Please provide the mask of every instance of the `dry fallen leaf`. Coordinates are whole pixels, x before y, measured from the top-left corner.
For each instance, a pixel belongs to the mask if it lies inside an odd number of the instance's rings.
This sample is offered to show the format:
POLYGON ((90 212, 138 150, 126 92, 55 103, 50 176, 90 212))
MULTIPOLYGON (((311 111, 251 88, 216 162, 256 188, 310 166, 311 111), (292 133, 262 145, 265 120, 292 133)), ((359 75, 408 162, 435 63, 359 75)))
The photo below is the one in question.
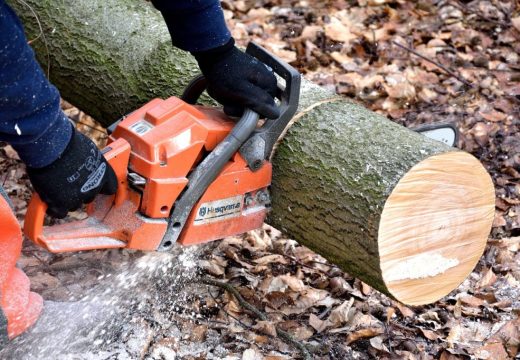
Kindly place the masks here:
POLYGON ((403 317, 408 318, 412 318, 416 316, 415 312, 408 307, 398 302, 394 302, 393 304, 398 308, 403 317))
POLYGON ((512 24, 519 33, 520 31, 520 16, 518 16, 513 18, 512 17, 511 22, 512 24))
POLYGON ((224 268, 213 261, 202 260, 200 263, 201 268, 208 272, 210 274, 216 276, 220 276, 224 274, 225 273, 224 268))
POLYGON ((463 358, 456 355, 452 354, 451 353, 447 351, 443 351, 439 359, 440 360, 462 360, 463 358))
POLYGON ((347 345, 352 343, 360 339, 366 338, 370 338, 381 334, 384 333, 383 328, 377 327, 369 327, 371 328, 366 328, 357 330, 350 333, 347 337, 347 345))
POLYGON ((385 81, 384 86, 386 93, 391 97, 397 99, 404 99, 411 100, 416 96, 416 92, 415 88, 407 79, 403 74, 395 73, 397 74, 391 74, 385 77, 385 81))
POLYGON ((474 356, 478 359, 489 360, 506 360, 510 359, 502 344, 500 343, 489 343, 479 348, 474 352, 474 356))
POLYGON ((338 327, 348 322, 351 315, 350 311, 354 302, 353 296, 350 300, 344 302, 339 306, 333 309, 328 319, 330 325, 334 327, 338 327))
POLYGON ((255 263, 259 265, 264 265, 276 263, 284 264, 288 264, 288 260, 282 255, 274 254, 270 255, 267 255, 263 257, 254 260, 255 263))
POLYGON ((385 340, 383 336, 378 336, 371 338, 369 342, 370 342, 371 346, 380 351, 386 352, 389 353, 389 352, 388 348, 384 345, 384 340, 385 340))
POLYGON ((485 304, 485 301, 481 299, 471 295, 467 295, 467 294, 459 297, 461 304, 472 307, 478 307, 485 304))
POLYGON ((520 318, 516 318, 516 319, 509 321, 505 324, 490 338, 490 342, 493 341, 499 341, 503 343, 506 349, 511 357, 515 357, 519 354, 520 346, 520 318))
POLYGON ((486 120, 493 122, 497 122, 502 121, 506 118, 506 114, 499 111, 493 110, 490 110, 486 111, 482 111, 478 113, 486 120))
POLYGON ((305 26, 300 36, 300 38, 304 39, 305 40, 315 41, 318 35, 318 33, 324 31, 323 27, 322 26, 312 25, 311 26, 307 25, 308 26, 305 26))
POLYGON ((495 283, 497 279, 497 278, 492 269, 492 267, 490 267, 484 274, 477 284, 476 286, 481 289, 489 286, 495 283))
POLYGON ((436 340, 440 338, 440 336, 435 332, 431 330, 420 328, 420 330, 422 333, 427 339, 435 341, 436 340))
POLYGON ((335 41, 347 43, 347 44, 351 41, 357 39, 357 35, 351 33, 350 28, 344 25, 341 21, 334 17, 332 17, 330 23, 325 26, 325 33, 327 37, 335 41))
POLYGON ((434 330, 438 330, 441 326, 441 321, 436 311, 428 311, 418 316, 420 317, 418 317, 419 322, 423 323, 428 324, 434 327, 434 330))
POLYGON ((299 279, 293 276, 289 275, 281 275, 271 279, 268 287, 265 293, 276 292, 284 292, 288 289, 296 292, 304 290, 306 288, 303 282, 299 279))
POLYGON ((208 330, 208 326, 206 325, 198 325, 200 326, 196 326, 192 329, 191 330, 189 335, 191 340, 195 342, 201 342, 205 341, 207 332, 208 330))
POLYGON ((310 314, 309 319, 309 325, 312 327, 319 333, 323 331, 328 327, 330 326, 330 323, 326 320, 322 320, 318 318, 315 314, 310 314))
POLYGON ((280 310, 283 314, 288 315, 295 314, 299 314, 311 307, 320 305, 325 306, 331 306, 337 302, 337 300, 333 299, 328 291, 311 288, 310 287, 305 290, 298 293, 294 293, 293 296, 294 300, 293 300, 292 304, 286 305, 281 307, 280 310))
POLYGON ((276 328, 273 322, 268 320, 264 321, 259 320, 253 328, 257 330, 261 333, 266 335, 273 336, 273 337, 277 336, 276 328))
POLYGON ((446 339, 446 343, 447 341, 449 348, 453 348, 455 343, 459 341, 461 334, 461 325, 457 323, 452 326, 446 339))

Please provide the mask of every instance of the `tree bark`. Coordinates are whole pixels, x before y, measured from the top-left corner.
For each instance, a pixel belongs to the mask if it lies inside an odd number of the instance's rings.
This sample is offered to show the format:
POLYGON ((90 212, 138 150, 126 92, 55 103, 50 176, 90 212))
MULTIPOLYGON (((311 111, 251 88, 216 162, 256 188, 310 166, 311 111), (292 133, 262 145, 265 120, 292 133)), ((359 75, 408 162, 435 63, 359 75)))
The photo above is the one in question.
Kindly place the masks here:
MULTIPOLYGON (((418 304, 433 302, 451 291, 470 273, 483 251, 491 225, 494 208, 494 192, 490 178, 478 161, 469 155, 414 133, 360 106, 335 95, 304 80, 299 110, 273 158, 274 174, 272 186, 273 208, 268 222, 375 288, 405 303, 418 304)), ((11 4, 23 20, 29 39, 38 39, 32 42, 44 69, 50 68, 50 77, 60 90, 63 97, 106 125, 137 108, 152 98, 179 95, 187 83, 198 71, 191 56, 171 46, 169 36, 160 14, 142 0, 91 0, 87 1, 57 0, 25 0, 26 4, 11 0, 11 4), (40 37, 39 23, 44 31, 40 37)))

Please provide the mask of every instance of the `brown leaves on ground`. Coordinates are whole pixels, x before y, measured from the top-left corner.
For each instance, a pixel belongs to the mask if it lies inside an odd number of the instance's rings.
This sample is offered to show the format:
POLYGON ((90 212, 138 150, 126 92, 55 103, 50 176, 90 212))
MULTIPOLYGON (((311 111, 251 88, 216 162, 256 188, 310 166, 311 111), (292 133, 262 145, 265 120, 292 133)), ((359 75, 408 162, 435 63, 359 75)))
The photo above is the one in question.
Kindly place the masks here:
MULTIPOLYGON (((207 300, 215 310, 215 321, 230 322, 233 334, 245 334, 253 331, 260 336, 267 336, 265 343, 256 345, 263 355, 273 346, 282 346, 276 332, 276 327, 285 330, 314 350, 313 355, 316 359, 334 359, 337 353, 362 358, 390 358, 394 357, 410 359, 469 359, 511 359, 519 353, 520 325, 517 315, 520 308, 520 288, 519 284, 505 285, 509 281, 516 281, 515 276, 502 276, 497 267, 486 267, 483 259, 475 272, 456 291, 434 305, 411 308, 390 300, 361 282, 348 276, 316 254, 281 235, 275 230, 265 225, 264 230, 249 233, 243 237, 231 237, 220 242, 206 259, 205 264, 220 264, 222 274, 219 278, 236 287, 245 300, 269 316, 267 320, 260 320, 239 305, 230 295, 222 292, 222 296, 208 295, 207 300)), ((494 254, 502 253, 501 257, 509 259, 508 265, 518 271, 518 241, 514 237, 493 242, 494 254)), ((204 267, 212 270, 212 265, 204 267)))
MULTIPOLYGON (((241 286, 260 287, 263 308, 286 318, 301 315, 298 319, 302 324, 308 324, 314 333, 309 342, 332 344, 329 356, 333 358, 353 357, 348 348, 380 358, 392 355, 411 359, 420 353, 427 358, 458 359, 471 357, 481 359, 512 358, 518 354, 518 315, 520 307, 520 256, 518 252, 520 229, 520 4, 515 1, 439 1, 335 0, 316 2, 280 0, 270 1, 224 1, 223 5, 233 34, 240 44, 255 40, 298 68, 308 78, 332 90, 351 98, 403 125, 411 127, 427 123, 450 122, 462 131, 458 146, 479 158, 491 175, 496 188, 496 214, 490 243, 477 268, 459 288, 435 306, 412 309, 389 301, 332 268, 318 268, 322 263, 307 263, 295 256, 278 256, 262 255, 272 263, 261 260, 262 267, 250 274, 251 269, 236 270, 237 263, 230 263, 223 276, 241 286), (371 316, 380 323, 358 327, 352 324, 355 314, 362 314, 366 325, 372 322, 371 316), (307 288, 296 295, 284 281, 289 275, 299 289, 303 283, 307 288), (335 345, 340 333, 350 337, 349 346, 335 345), (503 328, 516 330, 496 341, 503 328), (317 304, 324 299, 331 303, 326 309, 317 304), (266 283, 280 290, 266 293, 266 283), (242 274, 239 282, 233 274, 242 274), (317 271, 310 276, 309 267, 317 271)), ((302 251, 287 239, 289 251, 302 251)), ((277 251, 281 245, 275 241, 272 245, 277 251)))

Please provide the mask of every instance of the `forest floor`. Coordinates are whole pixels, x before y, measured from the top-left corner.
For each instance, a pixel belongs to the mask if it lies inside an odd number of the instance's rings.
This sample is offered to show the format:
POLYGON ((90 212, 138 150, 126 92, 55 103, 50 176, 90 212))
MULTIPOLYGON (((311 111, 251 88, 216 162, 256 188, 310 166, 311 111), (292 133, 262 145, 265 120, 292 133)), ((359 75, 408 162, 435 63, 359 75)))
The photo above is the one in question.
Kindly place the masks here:
MULTIPOLYGON (((32 288, 46 298, 46 312, 33 331, 14 342, 0 356, 7 359, 241 359, 245 360, 310 358, 317 359, 518 359, 520 334, 520 4, 516 1, 353 0, 309 1, 267 0, 245 1, 223 0, 226 18, 239 45, 255 40, 299 69, 308 79, 360 103, 405 126, 449 122, 461 131, 458 147, 475 155, 491 174, 496 188, 496 215, 487 248, 474 271, 458 288, 434 305, 407 307, 377 292, 266 224, 263 229, 203 246, 179 250, 174 255, 112 250, 53 256, 26 241, 19 264, 32 280, 32 288), (207 277, 230 284, 242 296, 242 302, 221 287, 207 284, 207 277)), ((31 192, 23 165, 9 145, 0 148, 0 183, 8 191, 21 223, 31 192)), ((63 107, 69 116, 102 147, 107 135, 104 130, 85 114, 64 101, 63 107)))

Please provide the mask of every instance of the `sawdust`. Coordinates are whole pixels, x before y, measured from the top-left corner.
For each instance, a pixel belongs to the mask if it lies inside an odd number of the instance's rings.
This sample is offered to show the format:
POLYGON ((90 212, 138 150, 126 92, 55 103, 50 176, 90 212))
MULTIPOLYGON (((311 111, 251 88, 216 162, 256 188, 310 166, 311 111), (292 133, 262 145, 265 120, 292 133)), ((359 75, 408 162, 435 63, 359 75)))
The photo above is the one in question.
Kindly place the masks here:
POLYGON ((431 254, 429 253, 423 253, 418 255, 410 257, 408 259, 399 261, 397 264, 384 271, 384 278, 386 282, 390 282, 409 279, 417 279, 431 277, 444 273, 445 271, 458 265, 459 263, 459 259, 447 258, 438 253, 431 254))
POLYGON ((142 254, 135 260, 126 260, 119 265, 119 270, 98 277, 98 285, 86 292, 78 301, 62 302, 46 301, 43 314, 34 327, 26 333, 13 341, 0 354, 1 359, 69 359, 73 358, 88 359, 110 358, 125 359, 141 358, 147 351, 154 337, 154 322, 160 322, 159 315, 163 318, 168 318, 171 313, 184 306, 190 293, 183 290, 197 273, 197 260, 203 247, 178 248, 172 253, 150 253, 142 254))

